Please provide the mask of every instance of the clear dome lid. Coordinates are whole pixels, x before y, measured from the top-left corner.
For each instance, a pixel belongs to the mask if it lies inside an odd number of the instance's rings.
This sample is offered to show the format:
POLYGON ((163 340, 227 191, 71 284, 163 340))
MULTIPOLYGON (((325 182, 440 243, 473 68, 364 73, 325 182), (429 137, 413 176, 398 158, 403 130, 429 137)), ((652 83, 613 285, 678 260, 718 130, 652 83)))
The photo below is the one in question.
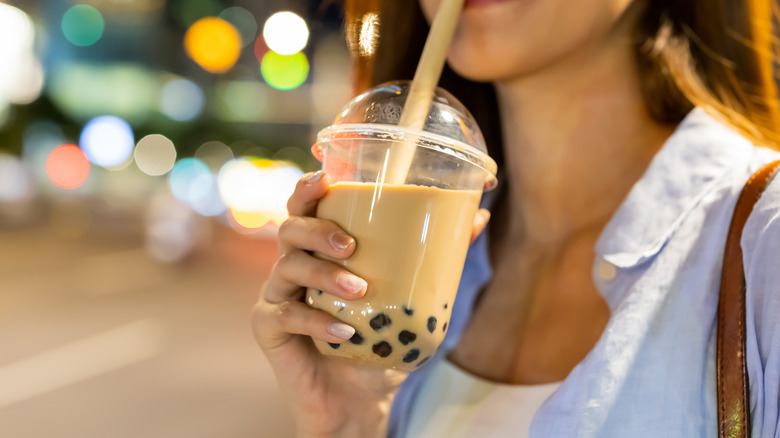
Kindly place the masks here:
POLYGON ((474 118, 461 102, 443 88, 436 88, 422 131, 398 125, 411 87, 411 81, 393 81, 375 87, 356 97, 347 104, 331 126, 322 130, 318 136, 318 143, 327 142, 329 138, 351 132, 370 130, 398 141, 410 140, 419 146, 431 148, 440 147, 443 152, 455 154, 486 170, 489 187, 494 185, 497 167, 495 162, 487 155, 487 148, 483 135, 474 118))
MULTIPOLYGON (((380 85, 358 96, 348 103, 340 115, 334 121, 333 125, 358 124, 368 124, 398 125, 406 102, 411 85, 411 81, 395 81, 380 85)), ((423 131, 452 139, 487 153, 487 149, 483 135, 474 118, 461 102, 456 99, 452 94, 439 87, 435 92, 424 126, 423 131)))

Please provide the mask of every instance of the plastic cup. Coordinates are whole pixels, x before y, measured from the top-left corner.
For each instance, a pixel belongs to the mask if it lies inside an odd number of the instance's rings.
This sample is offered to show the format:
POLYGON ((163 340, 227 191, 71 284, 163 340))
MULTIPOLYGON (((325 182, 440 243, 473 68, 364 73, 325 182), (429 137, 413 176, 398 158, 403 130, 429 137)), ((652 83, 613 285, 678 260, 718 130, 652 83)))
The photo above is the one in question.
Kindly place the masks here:
POLYGON ((308 289, 305 301, 314 308, 323 310, 357 329, 352 339, 338 345, 314 340, 321 353, 350 359, 387 368, 414 370, 434 354, 445 335, 470 240, 473 223, 483 191, 495 187, 496 163, 487 155, 483 137, 475 121, 462 104, 444 90, 438 88, 422 131, 397 126, 409 88, 409 82, 394 82, 379 86, 353 99, 332 125, 319 133, 313 151, 330 177, 331 187, 319 205, 316 216, 333 221, 356 239, 356 250, 348 260, 340 261, 315 253, 320 258, 336 262, 367 281, 368 287, 364 298, 348 302, 322 291, 308 289), (389 158, 399 146, 415 144, 414 158, 404 184, 386 183, 389 158))

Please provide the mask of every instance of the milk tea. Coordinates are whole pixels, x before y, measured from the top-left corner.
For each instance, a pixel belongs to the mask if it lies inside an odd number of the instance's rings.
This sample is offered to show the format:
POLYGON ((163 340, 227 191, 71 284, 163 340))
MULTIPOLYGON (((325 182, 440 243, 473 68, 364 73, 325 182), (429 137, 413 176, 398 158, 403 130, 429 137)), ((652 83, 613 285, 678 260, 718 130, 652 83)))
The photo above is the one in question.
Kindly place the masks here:
POLYGON ((390 368, 414 370, 432 356, 444 338, 465 259, 474 219, 482 192, 470 190, 453 190, 411 185, 377 185, 372 183, 338 182, 330 187, 329 193, 320 201, 317 217, 332 220, 357 240, 356 250, 348 260, 338 261, 316 254, 321 258, 336 262, 368 282, 367 293, 361 300, 347 302, 322 291, 308 289, 306 298, 308 305, 327 312, 356 329, 355 336, 341 344, 330 344, 315 340, 318 349, 324 354, 353 358, 390 368))

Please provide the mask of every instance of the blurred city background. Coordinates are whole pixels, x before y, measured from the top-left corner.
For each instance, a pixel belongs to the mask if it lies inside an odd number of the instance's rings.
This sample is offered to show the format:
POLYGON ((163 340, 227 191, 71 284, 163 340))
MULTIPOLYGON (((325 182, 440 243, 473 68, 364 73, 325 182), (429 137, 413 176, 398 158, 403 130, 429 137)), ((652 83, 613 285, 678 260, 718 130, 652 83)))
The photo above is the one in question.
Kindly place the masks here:
MULTIPOLYGON (((351 96, 350 50, 344 38, 340 1, 310 0, 0 0, 0 436, 12 438, 58 437, 235 438, 292 436, 291 422, 267 363, 253 341, 247 315, 276 256, 275 231, 285 217, 285 203, 300 175, 319 167, 309 150, 317 131, 331 122, 351 96)), ((352 50, 371 51, 377 23, 366 16, 352 50)))

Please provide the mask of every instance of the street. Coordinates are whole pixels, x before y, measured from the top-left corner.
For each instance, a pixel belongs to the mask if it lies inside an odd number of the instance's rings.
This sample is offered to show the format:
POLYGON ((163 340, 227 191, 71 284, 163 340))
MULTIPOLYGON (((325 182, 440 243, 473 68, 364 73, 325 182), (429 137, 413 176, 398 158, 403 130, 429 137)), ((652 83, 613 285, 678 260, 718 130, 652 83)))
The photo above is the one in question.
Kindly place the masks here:
POLYGON ((250 334, 249 311, 277 253, 273 239, 247 237, 225 228, 215 228, 211 244, 180 265, 165 265, 150 258, 143 247, 143 238, 130 232, 91 231, 77 239, 57 236, 48 225, 0 229, 0 427, 4 438, 248 438, 293 436, 291 423, 270 368, 250 334))

